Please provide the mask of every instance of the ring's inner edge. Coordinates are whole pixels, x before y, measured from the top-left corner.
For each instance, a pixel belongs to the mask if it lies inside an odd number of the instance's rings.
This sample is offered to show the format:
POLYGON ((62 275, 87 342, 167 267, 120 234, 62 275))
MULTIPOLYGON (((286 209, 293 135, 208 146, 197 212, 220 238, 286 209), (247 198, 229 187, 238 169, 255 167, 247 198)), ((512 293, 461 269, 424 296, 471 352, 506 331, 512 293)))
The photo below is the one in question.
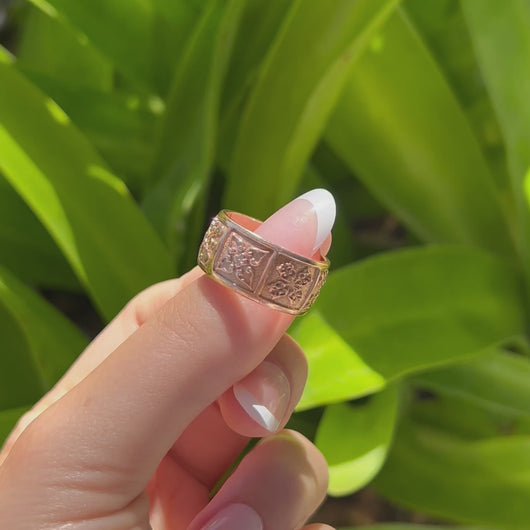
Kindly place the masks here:
POLYGON ((236 212, 229 212, 227 215, 231 220, 245 228, 253 232, 263 223, 249 216, 236 212))
MULTIPOLYGON (((227 215, 231 220, 244 228, 253 232, 260 226, 263 222, 244 214, 238 212, 232 211, 228 211, 227 215)), ((320 260, 318 261, 325 262, 324 256, 319 252, 320 260)))

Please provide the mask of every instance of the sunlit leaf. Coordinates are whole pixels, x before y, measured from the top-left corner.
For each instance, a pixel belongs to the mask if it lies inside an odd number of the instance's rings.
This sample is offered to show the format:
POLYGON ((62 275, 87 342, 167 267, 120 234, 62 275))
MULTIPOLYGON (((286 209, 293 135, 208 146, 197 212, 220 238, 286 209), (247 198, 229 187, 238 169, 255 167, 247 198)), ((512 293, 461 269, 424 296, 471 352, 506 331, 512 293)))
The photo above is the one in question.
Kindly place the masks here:
POLYGON ((74 32, 70 25, 37 9, 32 8, 24 25, 22 34, 17 49, 17 59, 18 67, 25 70, 41 74, 54 79, 56 83, 63 83, 71 87, 99 90, 109 90, 113 83, 113 69, 106 59, 93 47, 87 39, 74 32))
POLYGON ((388 388, 370 398, 367 402, 355 403, 344 403, 327 406, 318 428, 315 443, 326 459, 329 469, 329 479, 328 494, 338 496, 351 494, 370 482, 379 471, 384 463, 391 441, 397 414, 398 395, 396 386, 389 386, 388 388))
POLYGON ((337 402, 351 398, 373 393, 381 389, 385 385, 386 379, 370 367, 363 360, 330 324, 324 320, 319 310, 313 309, 310 314, 296 321, 288 331, 302 347, 309 363, 308 380, 302 397, 297 408, 301 410, 324 404, 337 402))
POLYGON ((417 377, 418 383, 428 388, 479 404, 484 407, 518 416, 521 415, 530 418, 530 362, 529 358, 501 351, 492 351, 483 354, 475 359, 439 370, 423 373, 417 377))
MULTIPOLYGON (((63 374, 85 347, 88 341, 77 328, 52 306, 23 284, 5 269, 0 269, 0 302, 16 322, 19 328, 23 333, 30 352, 32 363, 38 373, 45 390, 49 389, 63 374)), ((7 360, 15 354, 9 351, 9 340, 3 344, 6 349, 0 357, 7 360)), ((2 385, 0 393, 6 392, 2 385)), ((10 374, 9 370, 1 371, 6 374, 10 374)))
POLYGON ((402 4, 425 43, 452 90, 473 129, 475 135, 488 162, 496 183, 500 198, 505 204, 505 213, 510 216, 514 212, 507 211, 513 203, 512 191, 506 165, 506 157, 504 141, 476 56, 463 12, 461 0, 407 0, 402 4))
POLYGON ((513 254, 510 236, 496 192, 494 180, 467 119, 434 61, 409 23, 398 13, 389 19, 356 64, 328 126, 326 137, 330 144, 374 194, 420 237, 426 241, 463 243, 481 247, 499 253, 513 254))
POLYGON ((435 515, 476 524, 492 525, 504 529, 527 529, 530 518, 530 436, 512 436, 470 441, 453 436, 449 433, 407 419, 398 431, 392 450, 383 469, 375 481, 376 488, 386 496, 397 502, 435 515))
POLYGON ((221 90, 229 55, 243 5, 242 0, 211 0, 205 5, 202 16, 190 37, 171 88, 158 145, 153 173, 158 181, 144 203, 144 209, 149 217, 179 261, 184 251, 193 239, 186 219, 193 207, 195 213, 202 208, 197 200, 204 192, 213 163, 217 133, 218 112, 221 90))
POLYGON ((272 43, 282 31, 284 26, 289 20, 287 16, 293 0, 254 0, 250 2, 246 2, 233 48, 222 96, 219 144, 219 151, 218 156, 223 167, 228 168, 242 111, 249 95, 259 78, 258 74, 262 63, 272 43))
POLYGON ((307 160, 333 108, 350 71, 353 62, 370 36, 389 14, 396 4, 394 0, 361 0, 355 3, 348 0, 336 1, 332 10, 328 1, 314 0, 310 2, 298 1, 292 3, 285 25, 271 46, 258 74, 258 78, 243 112, 233 151, 225 199, 227 207, 246 211, 259 219, 288 201, 297 187, 307 160))
POLYGON ((21 280, 43 287, 53 287, 71 290, 78 290, 79 284, 66 260, 49 234, 24 202, 13 189, 4 177, 0 176, 0 265, 15 273, 21 280))
POLYGON ((124 75, 136 82, 141 86, 154 87, 155 83, 155 71, 153 59, 155 55, 155 36, 152 4, 143 0, 30 0, 38 7, 51 16, 67 20, 75 30, 83 35, 124 75))
POLYGON ((0 63, 0 80, 3 96, 0 100, 0 168, 12 185, 25 200, 52 235, 103 314, 110 319, 139 290, 157 281, 168 278, 171 272, 167 253, 128 193, 122 182, 109 173, 102 161, 87 141, 72 124, 64 112, 29 83, 11 66, 0 63))
MULTIPOLYGON (((327 323, 372 370, 389 379, 408 373, 447 363, 524 333, 526 319, 522 294, 522 283, 515 268, 506 262, 479 251, 462 247, 433 246, 424 248, 409 249, 381 254, 343 268, 331 274, 318 299, 315 307, 327 323)), ((310 326, 310 321, 302 318, 299 327, 310 326)))
POLYGON ((530 172, 530 103, 528 97, 530 90, 530 71, 528 67, 530 63, 530 3, 526 0, 504 0, 500 2, 493 0, 463 0, 462 5, 484 79, 499 121, 506 145, 513 192, 516 202, 519 242, 522 249, 527 275, 530 274, 530 172))
POLYGON ((62 108, 72 121, 83 133, 116 174, 122 178, 133 192, 142 195, 148 183, 148 177, 151 171, 154 155, 154 145, 155 127, 164 109, 163 103, 158 98, 146 97, 117 91, 106 93, 99 91, 71 88, 30 72, 24 72, 27 77, 58 104, 62 108))

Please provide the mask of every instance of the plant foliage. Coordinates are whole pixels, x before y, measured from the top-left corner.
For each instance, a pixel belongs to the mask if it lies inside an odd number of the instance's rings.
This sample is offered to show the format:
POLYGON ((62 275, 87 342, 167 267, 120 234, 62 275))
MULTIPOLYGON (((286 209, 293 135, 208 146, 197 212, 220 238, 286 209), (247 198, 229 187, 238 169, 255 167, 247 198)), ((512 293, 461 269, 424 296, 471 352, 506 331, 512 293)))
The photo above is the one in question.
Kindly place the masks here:
MULTIPOLYGON (((525 530, 530 520, 530 365, 528 342, 530 267, 530 4, 527 0, 246 0, 34 0, 13 10, 18 37, 13 50, 0 49, 0 436, 5 437, 18 417, 54 384, 88 342, 79 329, 40 294, 45 288, 86 294, 104 321, 109 321, 132 296, 150 284, 178 275, 193 265, 205 223, 222 206, 262 217, 309 187, 324 186, 336 194, 339 207, 329 280, 311 313, 295 322, 290 332, 303 346, 309 358, 309 380, 299 410, 320 408, 320 413, 295 415, 329 460, 331 495, 349 494, 369 484, 394 502, 478 529, 525 530)), ((373 530, 428 529, 422 526, 382 525, 373 530)))

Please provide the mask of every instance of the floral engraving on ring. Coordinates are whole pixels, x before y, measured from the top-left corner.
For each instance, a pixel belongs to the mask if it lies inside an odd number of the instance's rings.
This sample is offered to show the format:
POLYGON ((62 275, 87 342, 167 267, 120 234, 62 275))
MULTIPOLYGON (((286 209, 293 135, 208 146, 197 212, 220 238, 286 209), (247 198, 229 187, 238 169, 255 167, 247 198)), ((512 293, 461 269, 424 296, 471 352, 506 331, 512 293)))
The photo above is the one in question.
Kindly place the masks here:
POLYGON ((280 278, 271 284, 268 288, 270 295, 274 299, 286 296, 293 305, 299 304, 303 299, 305 292, 304 287, 312 281, 312 275, 308 268, 301 269, 297 269, 292 262, 284 262, 277 265, 276 269, 280 278))
POLYGON ((325 269, 320 272, 320 275, 315 285, 311 294, 308 299, 304 304, 303 311, 307 311, 317 299, 320 293, 322 287, 326 281, 328 274, 328 269, 325 269))
POLYGON ((217 266, 217 269, 224 271, 229 274, 233 274, 237 280, 250 290, 253 290, 253 286, 255 271, 259 266, 264 258, 271 253, 254 247, 242 237, 236 234, 232 233, 227 242, 224 253, 217 266))
POLYGON ((210 261, 213 257, 216 248, 219 242, 226 230, 226 227, 216 218, 214 218, 204 236, 199 253, 199 260, 202 265, 207 266, 210 261))

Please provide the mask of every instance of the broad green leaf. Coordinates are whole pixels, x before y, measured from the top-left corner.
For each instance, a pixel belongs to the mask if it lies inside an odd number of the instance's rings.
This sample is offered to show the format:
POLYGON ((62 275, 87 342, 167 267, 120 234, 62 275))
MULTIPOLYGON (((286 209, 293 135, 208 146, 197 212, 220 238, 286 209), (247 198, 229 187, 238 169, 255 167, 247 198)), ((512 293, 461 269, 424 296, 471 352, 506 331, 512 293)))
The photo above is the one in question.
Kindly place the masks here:
POLYGON ((38 286, 60 288, 70 290, 75 290, 79 289, 79 284, 68 263, 49 234, 28 207, 13 189, 4 177, 0 176, 0 265, 10 270, 22 280, 38 286))
POLYGON ((455 437, 448 433, 407 419, 399 430, 384 468, 375 480, 375 488, 394 501, 435 515, 476 524, 492 525, 503 529, 526 530, 530 519, 530 436, 513 436, 471 441, 455 437))
POLYGON ((506 166, 506 156, 504 142, 498 121, 489 97, 468 30, 460 0, 405 0, 403 6, 425 43, 452 90, 473 129, 474 133, 489 164, 497 185, 498 192, 502 194, 506 207, 505 214, 514 214, 507 209, 514 207, 510 181, 506 166))
POLYGON ((348 495, 360 489, 372 480, 382 467, 390 445, 396 420, 398 407, 398 388, 394 385, 371 397, 367 402, 355 403, 343 403, 327 406, 318 428, 315 443, 326 459, 329 469, 329 479, 328 494, 335 496, 348 495))
POLYGON ((202 16, 189 40, 171 88, 161 133, 153 173, 158 176, 158 182, 144 203, 144 209, 179 261, 191 240, 190 227, 186 220, 192 208, 199 209, 196 198, 204 193, 213 162, 217 130, 220 94, 229 55, 243 5, 242 0, 210 0, 205 6, 202 16))
POLYGON ((218 146, 220 163, 223 168, 228 168, 240 118, 247 97, 259 78, 258 74, 263 60, 272 43, 283 30, 284 25, 288 22, 287 14, 292 4, 292 0, 254 0, 250 2, 246 2, 238 32, 234 44, 222 96, 219 142, 218 146))
POLYGON ((484 248, 497 253, 513 254, 510 237, 495 187, 495 183, 465 115, 437 66, 414 30, 402 14, 398 13, 389 19, 357 63, 330 121, 325 138, 371 191, 420 237, 428 241, 463 243, 484 248))
POLYGON ((144 97, 133 94, 116 91, 111 94, 92 90, 74 89, 57 83, 52 79, 36 75, 22 69, 27 77, 58 104, 98 151, 115 173, 119 175, 133 192, 141 195, 147 185, 154 155, 154 145, 155 127, 164 109, 164 104, 160 99, 153 97, 144 97))
POLYGON ((357 529, 366 530, 492 530, 485 527, 453 526, 445 526, 435 525, 437 526, 400 523, 383 523, 385 524, 380 524, 365 526, 356 526, 355 529, 352 527, 340 527, 339 530, 359 530, 357 529))
MULTIPOLYGON (((526 319, 521 280, 516 269, 507 262, 471 248, 444 246, 431 246, 381 254, 341 269, 331 274, 316 303, 315 307, 329 325, 371 369, 388 379, 452 362, 524 333, 526 319)), ((305 326, 303 318, 300 326, 305 326)))
POLYGON ((530 104, 528 97, 530 90, 530 71, 527 66, 530 62, 530 3, 526 0, 504 0, 500 2, 493 0, 463 0, 462 6, 477 55, 481 70, 501 127, 506 146, 514 196, 517 200, 517 208, 520 243, 526 268, 526 273, 530 275, 530 207, 530 104))
POLYGON ((506 407, 493 407, 485 400, 471 399, 467 396, 448 393, 413 381, 407 414, 411 417, 425 425, 444 430, 461 439, 478 440, 496 437, 504 435, 530 434, 530 420, 527 415, 523 415, 506 407))
POLYGON ((475 359, 439 370, 427 372, 419 375, 415 380, 423 386, 445 394, 453 395, 486 408, 507 413, 514 416, 524 416, 530 419, 530 362, 529 358, 501 351, 491 351, 481 355, 475 359))
POLYGON ((171 269, 167 253, 120 180, 109 173, 101 159, 60 108, 50 99, 44 96, 11 66, 0 63, 0 80, 3 96, 0 100, 0 169, 12 185, 28 204, 51 234, 102 313, 109 319, 138 291, 155 282, 170 277, 171 269))
POLYGON ((154 31, 156 35, 155 43, 156 51, 153 60, 155 83, 162 97, 166 97, 176 70, 178 68, 188 40, 205 8, 205 0, 149 0, 152 5, 154 25, 154 31))
POLYGON ((290 335, 301 345, 308 360, 308 378, 303 395, 297 407, 298 411, 325 404, 338 402, 343 400, 370 394, 379 390, 385 385, 386 379, 370 367, 363 360, 332 326, 323 319, 322 315, 317 309, 313 309, 310 314, 301 319, 296 320, 289 330, 290 335))
POLYGON ((328 1, 318 0, 307 2, 298 0, 292 4, 286 23, 271 46, 258 74, 259 78, 245 106, 234 146, 225 199, 226 206, 260 217, 287 202, 298 186, 304 167, 346 80, 352 64, 369 37, 391 12, 397 2, 393 0, 361 0, 357 2, 342 0, 334 2, 332 10, 328 1))
POLYGON ((489 346, 523 334, 525 318, 522 282, 515 268, 503 261, 489 256, 480 251, 462 247, 433 246, 385 253, 353 264, 331 273, 311 313, 293 323, 288 332, 302 345, 309 362, 308 381, 298 408, 303 409, 365 395, 380 390, 388 380, 467 358, 489 346))
POLYGON ((27 407, 19 407, 21 408, 16 408, 5 410, 0 411, 0 449, 9 434, 13 429, 19 419, 28 409, 27 407))
POLYGON ((28 405, 32 404, 42 396, 46 389, 46 385, 41 376, 33 360, 28 340, 16 319, 4 305, 0 297, 0 336, 2 337, 0 353, 0 410, 28 405))
POLYGON ((144 0, 30 0, 38 7, 50 16, 65 19, 111 62, 123 75, 145 87, 154 87, 155 81, 155 42, 156 36, 151 3, 144 0))
MULTIPOLYGON (((18 326, 23 333, 30 352, 33 364, 38 373, 45 390, 49 389, 58 380, 86 346, 88 341, 70 321, 5 269, 0 269, 0 302, 16 321, 18 326)), ((9 357, 11 353, 7 352, 0 357, 9 357)), ((4 373, 9 374, 9 370, 4 373)))
POLYGON ((99 90, 111 90, 113 82, 113 71, 109 63, 88 41, 73 30, 70 25, 35 8, 31 8, 23 27, 23 31, 17 49, 17 63, 19 68, 51 77, 56 81, 71 87, 99 90))

